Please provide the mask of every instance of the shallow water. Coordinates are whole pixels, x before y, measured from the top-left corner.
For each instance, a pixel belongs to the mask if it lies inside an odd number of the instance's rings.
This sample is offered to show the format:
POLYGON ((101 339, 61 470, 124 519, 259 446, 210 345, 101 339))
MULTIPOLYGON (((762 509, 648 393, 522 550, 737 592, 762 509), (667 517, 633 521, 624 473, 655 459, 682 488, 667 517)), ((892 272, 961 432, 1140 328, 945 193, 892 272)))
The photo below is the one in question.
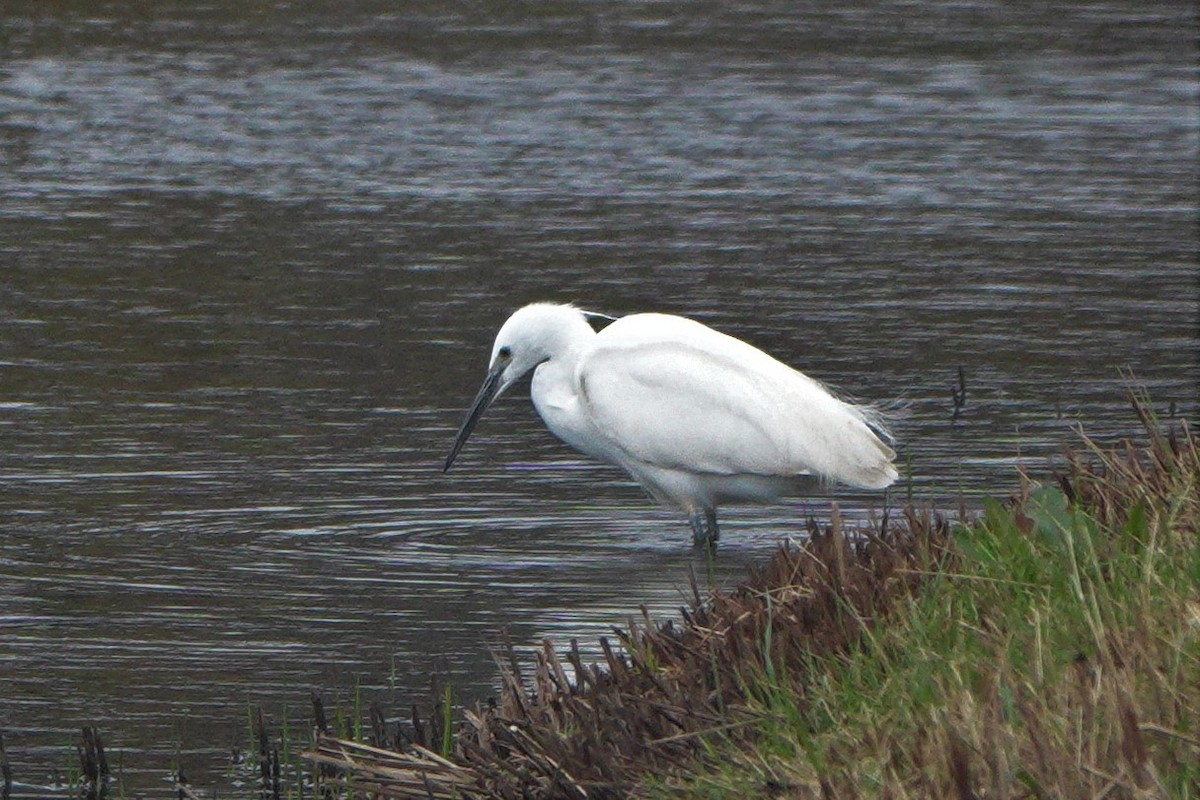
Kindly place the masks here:
MULTIPOLYGON (((715 565, 694 554, 680 515, 655 508, 619 473, 577 457, 545 432, 519 391, 496 406, 448 476, 438 466, 483 372, 493 333, 510 309, 535 299, 569 300, 613 314, 652 309, 688 314, 752 342, 857 398, 907 404, 896 425, 907 475, 896 494, 956 506, 1016 486, 1016 466, 1042 473, 1082 422, 1101 437, 1134 430, 1122 393, 1130 370, 1165 416, 1194 416, 1197 385, 1197 92, 1190 4, 1103 2, 1043 15, 1022 3, 854 4, 819 11, 768 2, 686 9, 659 2, 535 6, 356 3, 270 8, 218 1, 131 12, 119 3, 8 3, 0 20, 0 586, 0 727, 23 794, 42 795, 68 769, 75 728, 96 721, 134 796, 166 796, 176 758, 199 787, 226 786, 229 749, 246 746, 246 704, 302 725, 310 686, 347 703, 356 686, 397 714, 426 699, 435 670, 470 703, 493 690, 490 644, 595 638, 645 605, 662 616, 683 602, 690 573, 727 583, 829 507, 827 493, 790 506, 727 510, 715 565), (963 367, 968 405, 952 419, 951 388, 963 367)), ((837 492, 848 514, 880 507, 878 495, 837 492)))

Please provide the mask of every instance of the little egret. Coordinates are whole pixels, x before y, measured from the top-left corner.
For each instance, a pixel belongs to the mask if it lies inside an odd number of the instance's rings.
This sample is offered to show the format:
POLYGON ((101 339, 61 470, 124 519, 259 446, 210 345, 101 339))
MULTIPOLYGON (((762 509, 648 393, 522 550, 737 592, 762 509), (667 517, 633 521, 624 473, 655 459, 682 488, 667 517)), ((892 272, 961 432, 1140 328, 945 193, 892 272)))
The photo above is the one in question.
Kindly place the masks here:
POLYGON ((518 309, 502 326, 494 342, 487 376, 457 432, 443 470, 450 468, 484 412, 514 382, 532 370, 531 400, 549 430, 577 450, 623 469, 660 503, 687 512, 696 544, 712 545, 718 539, 717 506, 731 502, 774 502, 819 480, 878 490, 895 482, 894 451, 881 439, 889 438, 874 410, 840 400, 814 380, 751 345, 684 317, 655 313, 641 313, 619 318, 597 333, 588 322, 589 313, 568 305, 537 303, 518 309))

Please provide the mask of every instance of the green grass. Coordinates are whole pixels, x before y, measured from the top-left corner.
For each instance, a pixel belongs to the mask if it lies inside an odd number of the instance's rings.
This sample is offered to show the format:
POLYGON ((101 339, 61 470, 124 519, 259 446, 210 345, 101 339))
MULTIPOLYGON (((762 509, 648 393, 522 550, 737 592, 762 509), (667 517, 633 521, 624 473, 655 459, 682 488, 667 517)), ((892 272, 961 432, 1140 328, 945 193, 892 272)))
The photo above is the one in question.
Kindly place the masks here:
POLYGON ((945 563, 886 617, 868 620, 856 646, 832 654, 813 650, 787 664, 772 659, 774 627, 768 624, 762 638, 762 661, 742 671, 748 708, 759 722, 733 739, 713 737, 698 769, 649 779, 642 792, 655 797, 986 797, 991 798, 1200 797, 1200 548, 1197 536, 1200 466, 1193 437, 1172 443, 1157 434, 1146 452, 1093 450, 1095 469, 1076 463, 1061 487, 1029 484, 1015 504, 988 503, 980 519, 956 527, 945 563))
POLYGON ((1102 448, 1089 441, 1044 485, 1024 479, 1019 497, 986 503, 981 513, 955 524, 931 510, 911 507, 848 531, 835 507, 827 525, 812 524, 802 545, 783 547, 737 587, 700 592, 678 622, 655 623, 647 615, 601 641, 603 661, 584 665, 578 648, 545 644, 524 670, 510 649, 497 702, 463 710, 463 721, 448 739, 452 692, 440 696, 428 749, 392 753, 322 736, 310 754, 343 785, 400 797, 749 798, 1196 798, 1200 797, 1200 441, 1187 429, 1164 434, 1142 398, 1133 398, 1147 441, 1102 448))

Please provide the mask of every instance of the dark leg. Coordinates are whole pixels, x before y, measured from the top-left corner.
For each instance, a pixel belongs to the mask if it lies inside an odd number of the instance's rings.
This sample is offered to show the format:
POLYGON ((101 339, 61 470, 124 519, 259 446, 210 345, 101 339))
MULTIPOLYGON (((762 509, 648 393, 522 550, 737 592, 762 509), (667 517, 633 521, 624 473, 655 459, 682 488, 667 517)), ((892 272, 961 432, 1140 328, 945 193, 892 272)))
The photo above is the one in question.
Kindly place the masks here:
POLYGON ((695 509, 688 518, 692 529, 694 545, 714 548, 719 538, 719 529, 715 509, 695 509))

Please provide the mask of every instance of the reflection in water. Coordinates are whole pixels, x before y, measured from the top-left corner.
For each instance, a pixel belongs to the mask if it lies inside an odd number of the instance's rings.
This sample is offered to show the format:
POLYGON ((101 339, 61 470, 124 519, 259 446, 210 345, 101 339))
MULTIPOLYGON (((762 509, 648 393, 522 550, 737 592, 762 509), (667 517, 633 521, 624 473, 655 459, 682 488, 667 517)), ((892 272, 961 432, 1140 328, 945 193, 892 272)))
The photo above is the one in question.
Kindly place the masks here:
MULTIPOLYGON (((578 458, 544 432, 518 391, 500 403, 450 477, 437 469, 500 321, 531 299, 574 301, 615 314, 652 309, 688 314, 755 344, 860 399, 908 404, 897 426, 908 479, 898 494, 956 502, 1013 486, 1015 465, 1039 471, 1083 419, 1100 435, 1129 430, 1120 369, 1132 369, 1165 412, 1195 413, 1196 85, 1182 4, 1110 2, 1046 15, 1021 3, 855 6, 815 12, 759 2, 677 16, 663 4, 628 2, 603 12, 553 3, 535 17, 485 5, 465 17, 438 3, 396 7, 362 0, 333 14, 221 4, 159 4, 152 16, 88 2, 6 11, 0 85, 0 590, 9 599, 0 618, 0 722, 19 781, 48 782, 76 725, 99 722, 136 791, 161 794, 175 748, 198 785, 218 785, 229 746, 245 744, 245 703, 302 718, 309 686, 363 689, 397 711, 426 696, 430 669, 449 677, 467 700, 485 696, 495 678, 487 649, 505 627, 518 644, 577 636, 585 643, 646 605, 664 616, 683 601, 689 574, 728 582, 827 507, 828 495, 788 507, 731 509, 714 565, 694 553, 677 515, 654 508, 620 473, 578 458), (967 406, 953 422, 950 387, 961 364, 968 378, 967 406)), ((847 513, 865 514, 880 497, 838 492, 847 513)))

